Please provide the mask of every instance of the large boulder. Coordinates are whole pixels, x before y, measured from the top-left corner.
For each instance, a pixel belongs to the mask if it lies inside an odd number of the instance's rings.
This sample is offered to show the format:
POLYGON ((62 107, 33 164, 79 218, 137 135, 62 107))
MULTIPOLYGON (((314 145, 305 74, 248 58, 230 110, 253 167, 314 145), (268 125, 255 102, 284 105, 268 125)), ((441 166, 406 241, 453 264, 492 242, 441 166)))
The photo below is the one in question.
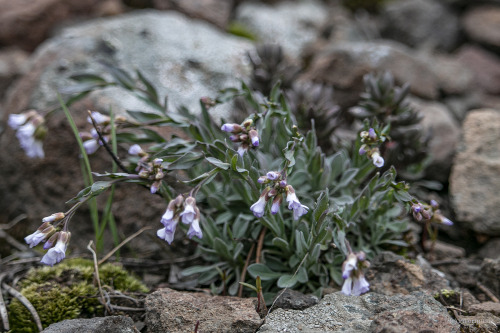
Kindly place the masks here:
MULTIPOLYGON (((245 54, 251 47, 250 43, 239 38, 224 34, 210 24, 190 19, 175 12, 144 11, 113 18, 96 20, 67 29, 37 50, 26 73, 12 88, 6 99, 3 118, 5 123, 10 113, 19 113, 31 108, 43 111, 58 106, 57 95, 59 89, 75 83, 68 78, 75 73, 104 73, 99 61, 106 61, 133 74, 136 69, 141 71, 158 89, 161 99, 168 94, 171 108, 183 104, 194 111, 199 110, 199 98, 206 95, 213 96, 218 90, 230 85, 238 84, 238 78, 246 74, 245 54)), ((0 220, 8 221, 22 214, 28 214, 28 222, 18 224, 18 237, 33 232, 41 222, 41 218, 57 211, 64 211, 69 208, 63 204, 83 188, 77 144, 63 112, 54 112, 47 120, 48 134, 44 142, 46 159, 31 160, 24 155, 12 130, 8 129, 3 133, 0 143, 0 192, 6 194, 0 202, 0 220)), ((129 235, 148 222, 157 227, 166 203, 162 198, 149 194, 147 190, 136 186, 119 186, 115 195, 114 214, 120 229, 125 235, 129 235)), ((79 129, 88 129, 86 122, 86 110, 107 111, 111 108, 115 113, 123 114, 124 109, 142 109, 147 107, 125 91, 116 88, 112 88, 93 94, 70 107, 79 129)), ((72 244, 83 250, 90 239, 74 235, 79 233, 92 234, 92 224, 87 215, 76 214, 70 228, 73 233, 72 244)), ((111 160, 103 150, 90 159, 94 170, 100 172, 111 169, 111 160)), ((145 250, 158 250, 155 241, 145 243, 145 250)), ((222 108, 215 108, 216 117, 220 117, 222 108)))
POLYGON ((491 235, 500 235, 500 224, 497 219, 500 213, 497 196, 500 191, 500 148, 498 144, 500 140, 500 111, 491 109, 481 109, 469 112, 462 126, 463 137, 453 164, 450 180, 450 192, 457 219, 470 229, 476 232, 491 235))
POLYGON ((473 41, 478 42, 493 48, 500 50, 500 4, 495 5, 488 5, 473 7, 464 14, 463 21, 463 25, 466 33, 473 41))

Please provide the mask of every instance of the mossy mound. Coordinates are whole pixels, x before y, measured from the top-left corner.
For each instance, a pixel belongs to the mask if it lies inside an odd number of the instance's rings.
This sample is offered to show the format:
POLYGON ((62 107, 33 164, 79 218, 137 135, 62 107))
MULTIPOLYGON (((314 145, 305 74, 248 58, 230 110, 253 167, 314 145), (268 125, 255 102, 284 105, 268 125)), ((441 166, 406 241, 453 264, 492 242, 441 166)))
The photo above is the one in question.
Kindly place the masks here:
MULTIPOLYGON (((51 267, 44 267, 30 270, 25 278, 18 283, 18 287, 23 295, 32 303, 39 315, 44 328, 53 323, 67 319, 86 318, 103 315, 103 308, 98 299, 99 294, 97 286, 94 282, 94 266, 92 261, 84 259, 64 260, 61 264, 51 267)), ((124 270, 121 266, 113 264, 104 264, 99 267, 99 273, 101 284, 104 288, 111 289, 122 292, 148 292, 147 287, 134 277, 124 270)), ((8 308, 11 332, 24 332, 29 333, 38 331, 30 313, 17 299, 13 299, 8 308)))

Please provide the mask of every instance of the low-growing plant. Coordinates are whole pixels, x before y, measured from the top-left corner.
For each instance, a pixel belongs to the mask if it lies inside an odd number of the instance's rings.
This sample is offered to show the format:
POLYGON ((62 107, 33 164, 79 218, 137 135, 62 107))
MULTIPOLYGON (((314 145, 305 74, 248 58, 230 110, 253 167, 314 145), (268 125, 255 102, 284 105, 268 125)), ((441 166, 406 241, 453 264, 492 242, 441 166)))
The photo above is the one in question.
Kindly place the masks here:
MULTIPOLYGON (((337 148, 334 152, 325 153, 319 145, 314 118, 308 131, 302 131, 297 125, 296 116, 290 109, 286 95, 282 93, 279 82, 273 86, 267 97, 242 82, 241 87, 223 89, 218 96, 200 98, 200 110, 196 114, 183 107, 172 113, 149 81, 138 71, 134 77, 123 70, 106 65, 112 80, 93 74, 73 75, 79 83, 65 91, 77 94, 72 101, 94 90, 109 86, 120 86, 146 102, 154 110, 146 111, 127 110, 127 116, 110 117, 96 111, 89 113, 89 122, 93 124, 93 133, 85 137, 82 147, 89 154, 104 145, 121 171, 93 174, 101 179, 84 189, 68 202, 74 205, 65 213, 57 213, 43 219, 44 225, 25 239, 32 247, 44 241, 48 252, 41 261, 51 266, 63 260, 70 237, 67 223, 79 206, 113 187, 117 183, 139 183, 165 198, 167 208, 161 219, 157 236, 171 244, 176 234, 185 234, 192 239, 205 264, 184 269, 183 276, 196 276, 199 285, 209 285, 214 293, 244 294, 243 284, 250 285, 259 277, 258 290, 268 302, 280 288, 292 288, 320 295, 323 287, 344 283, 344 293, 358 295, 369 288, 361 270, 369 265, 367 260, 383 250, 406 247, 402 234, 408 229, 408 212, 425 221, 443 223, 443 219, 436 218, 408 192, 410 184, 397 180, 396 168, 386 164, 384 153, 394 134, 391 122, 412 113, 405 109, 391 117, 382 117, 377 107, 385 107, 383 101, 396 99, 395 111, 406 95, 404 89, 395 97, 392 82, 367 78, 367 82, 377 88, 372 95, 364 95, 360 108, 366 111, 366 115, 354 140, 337 148), (236 98, 244 99, 253 111, 246 119, 237 123, 211 117, 211 110, 236 98), (166 139, 153 129, 162 126, 178 127, 185 134, 166 139), (110 142, 129 147, 127 158, 116 159, 116 149, 109 149, 110 142), (185 185, 189 189, 179 194, 167 177, 185 185)), ((61 105, 71 119, 66 104, 61 105)))

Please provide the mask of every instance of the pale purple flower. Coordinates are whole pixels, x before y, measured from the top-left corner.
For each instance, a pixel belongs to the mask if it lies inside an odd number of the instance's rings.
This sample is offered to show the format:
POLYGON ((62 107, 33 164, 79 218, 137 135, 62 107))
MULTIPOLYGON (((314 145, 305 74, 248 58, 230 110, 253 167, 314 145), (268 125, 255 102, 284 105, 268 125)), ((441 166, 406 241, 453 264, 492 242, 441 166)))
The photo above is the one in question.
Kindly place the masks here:
POLYGON ((196 214, 196 201, 194 197, 190 196, 184 201, 184 210, 180 215, 182 218, 182 222, 186 224, 192 223, 195 218, 196 214))
POLYGON ((258 181, 258 183, 262 184, 267 182, 268 181, 268 177, 266 176, 260 176, 257 181, 258 181))
POLYGON ((128 154, 136 156, 142 153, 143 153, 143 151, 141 147, 137 144, 135 144, 131 146, 128 151, 128 154))
POLYGON ((368 136, 373 140, 376 140, 377 138, 377 136, 374 129, 372 128, 370 128, 368 132, 368 136))
POLYGON ((283 195, 279 194, 274 198, 271 208, 271 213, 274 215, 278 213, 282 202, 282 196, 283 195))
POLYGON ((11 114, 9 115, 8 124, 11 128, 15 130, 19 129, 19 127, 26 123, 27 119, 27 118, 26 114, 22 113, 24 114, 11 114))
POLYGON ((277 180, 280 175, 278 172, 273 171, 269 171, 266 175, 269 180, 277 180))
POLYGON ((309 208, 306 206, 301 204, 300 207, 294 209, 293 212, 293 216, 294 220, 298 220, 301 216, 306 214, 307 213, 309 208))
POLYGON ((249 135, 253 146, 255 147, 259 146, 259 141, 258 132, 255 130, 253 129, 249 131, 249 135))
POLYGON ((94 139, 89 139, 91 140, 84 141, 83 144, 85 150, 88 155, 94 154, 99 148, 100 146, 96 140, 94 139))
POLYGON ((222 131, 236 133, 241 131, 242 129, 240 125, 236 124, 235 124, 225 123, 227 124, 223 124, 221 128, 222 131))
POLYGON ((286 200, 288 203, 288 208, 292 210, 293 210, 293 216, 295 220, 298 220, 300 217, 308 212, 308 207, 304 205, 302 205, 298 199, 292 186, 290 185, 286 186, 287 192, 287 196, 286 200))
POLYGON ((366 154, 366 146, 364 145, 360 147, 359 151, 359 155, 363 155, 366 154))
POLYGON ((33 234, 31 234, 24 238, 26 243, 31 246, 29 247, 31 248, 37 245, 45 239, 47 235, 41 231, 40 230, 36 230, 33 234))
POLYGON ((286 180, 282 180, 279 182, 279 186, 282 188, 284 188, 288 185, 287 184, 286 180))
POLYGON ((69 232, 62 231, 59 235, 57 242, 54 247, 50 248, 46 254, 42 257, 41 263, 51 266, 61 261, 65 258, 65 254, 69 240, 70 236, 69 232))
POLYGON ((62 220, 65 216, 65 214, 61 212, 57 213, 56 213, 49 215, 51 216, 44 217, 42 220, 42 222, 52 222, 62 220))
MULTIPOLYGON (((97 124, 101 124, 106 123, 110 121, 110 117, 102 114, 102 113, 96 111, 92 111, 91 113, 92 117, 96 123, 97 124)), ((92 120, 89 115, 87 118, 87 121, 92 124, 92 120)))
POLYGON ((370 263, 363 261, 365 260, 365 256, 364 252, 359 252, 358 254, 352 253, 349 254, 343 264, 342 269, 342 276, 345 281, 344 282, 341 292, 347 295, 351 295, 358 296, 368 291, 369 289, 369 283, 365 278, 360 268, 364 265, 366 268, 370 263))
POLYGON ((172 220, 165 220, 165 224, 163 219, 162 217, 162 223, 163 223, 165 227, 157 231, 157 236, 162 239, 166 241, 170 244, 173 242, 175 233, 176 227, 178 223, 178 219, 172 220))
POLYGON ((187 233, 187 235, 190 239, 194 236, 198 237, 200 240, 203 236, 202 231, 199 224, 199 213, 198 213, 196 218, 193 220, 187 233))
POLYGON ((383 156, 382 158, 378 152, 374 152, 371 157, 374 165, 379 168, 383 166, 384 165, 384 161, 383 156))
POLYGON ((244 145, 243 145, 239 147, 238 148, 237 152, 242 158, 244 155, 244 154, 248 149, 248 147, 244 145))
POLYGON ((161 184, 161 180, 156 180, 158 181, 153 182, 150 187, 150 191, 153 195, 154 194, 158 191, 161 184))
POLYGON ((43 145, 42 141, 36 139, 35 136, 36 127, 33 123, 29 122, 17 128, 16 136, 19 141, 21 146, 25 152, 28 157, 33 158, 43 158, 44 156, 43 145))
POLYGON ((256 217, 261 218, 264 214, 265 207, 267 202, 266 199, 265 194, 264 196, 260 196, 259 200, 253 204, 250 208, 250 209, 256 217))

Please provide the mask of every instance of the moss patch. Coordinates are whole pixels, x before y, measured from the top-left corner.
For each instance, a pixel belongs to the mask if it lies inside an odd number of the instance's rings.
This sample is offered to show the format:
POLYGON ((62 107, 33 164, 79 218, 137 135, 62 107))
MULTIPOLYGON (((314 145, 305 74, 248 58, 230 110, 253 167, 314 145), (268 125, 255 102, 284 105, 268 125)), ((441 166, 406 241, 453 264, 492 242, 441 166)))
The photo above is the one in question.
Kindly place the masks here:
MULTIPOLYGON (((20 291, 33 305, 38 312, 44 328, 53 323, 67 319, 86 318, 103 315, 103 309, 98 300, 98 289, 94 282, 94 270, 92 261, 84 259, 66 260, 60 264, 53 267, 44 267, 30 270, 25 278, 17 284, 20 291)), ((104 264, 99 267, 99 276, 103 287, 123 292, 148 292, 147 287, 134 277, 124 270, 121 266, 113 264, 104 264)), ((13 299, 8 308, 11 332, 24 332, 29 333, 38 331, 29 312, 17 299, 13 299)))

